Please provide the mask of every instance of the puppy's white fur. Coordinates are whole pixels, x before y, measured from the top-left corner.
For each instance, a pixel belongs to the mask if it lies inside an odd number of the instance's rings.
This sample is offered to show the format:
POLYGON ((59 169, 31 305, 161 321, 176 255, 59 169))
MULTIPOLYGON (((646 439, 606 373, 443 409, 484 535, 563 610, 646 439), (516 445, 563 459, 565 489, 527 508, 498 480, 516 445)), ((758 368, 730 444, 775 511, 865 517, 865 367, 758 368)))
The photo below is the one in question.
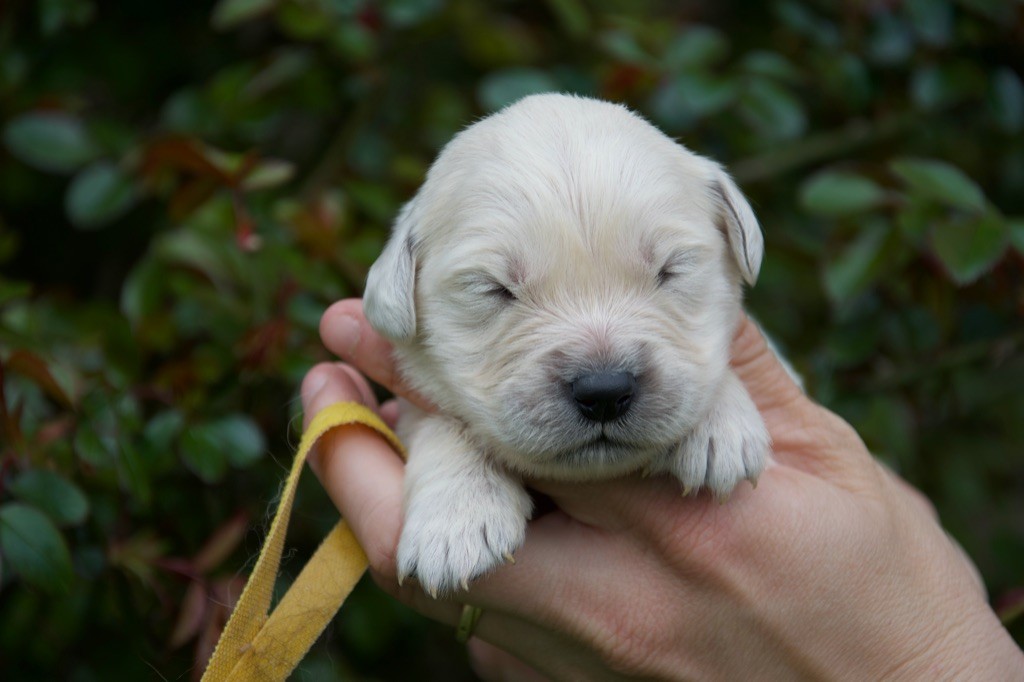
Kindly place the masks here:
POLYGON ((563 94, 531 96, 467 128, 450 142, 433 165, 422 188, 398 216, 390 242, 369 274, 364 305, 370 323, 394 342, 397 360, 409 383, 438 406, 439 414, 427 414, 406 403, 398 431, 409 447, 405 520, 398 551, 399 574, 414 574, 429 592, 449 591, 506 560, 522 542, 531 505, 520 479, 524 475, 572 480, 612 477, 638 470, 671 472, 688 492, 704 487, 722 497, 744 478, 756 482, 770 449, 768 434, 748 394, 728 366, 728 350, 741 310, 741 282, 755 282, 763 255, 763 239, 749 203, 718 165, 687 150, 622 106, 563 94), (636 376, 637 386, 628 412, 605 423, 584 419, 568 388, 577 377, 594 371, 622 371, 636 376))

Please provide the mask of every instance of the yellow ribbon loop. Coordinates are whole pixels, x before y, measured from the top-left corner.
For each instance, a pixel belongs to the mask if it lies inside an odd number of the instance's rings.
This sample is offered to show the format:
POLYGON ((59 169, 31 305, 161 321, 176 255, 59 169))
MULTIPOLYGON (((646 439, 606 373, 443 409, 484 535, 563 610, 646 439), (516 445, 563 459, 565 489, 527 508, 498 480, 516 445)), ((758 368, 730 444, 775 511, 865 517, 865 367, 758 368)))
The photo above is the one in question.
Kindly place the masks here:
POLYGON ((313 418, 300 443, 275 516, 254 569, 224 630, 202 678, 202 682, 247 682, 251 680, 281 681, 291 673, 335 614, 367 568, 367 558, 346 523, 341 520, 326 537, 271 614, 270 606, 298 481, 308 454, 317 441, 333 428, 355 424, 365 425, 379 432, 404 459, 405 451, 397 437, 373 411, 358 403, 338 403, 325 408, 313 418))

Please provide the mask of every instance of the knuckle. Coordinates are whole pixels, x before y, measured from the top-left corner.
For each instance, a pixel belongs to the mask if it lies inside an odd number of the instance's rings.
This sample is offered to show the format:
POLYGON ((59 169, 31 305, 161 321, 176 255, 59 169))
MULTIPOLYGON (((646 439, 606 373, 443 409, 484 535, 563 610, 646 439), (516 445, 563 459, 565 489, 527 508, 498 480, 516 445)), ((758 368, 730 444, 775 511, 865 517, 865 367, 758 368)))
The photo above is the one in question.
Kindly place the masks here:
POLYGON ((376 540, 366 544, 364 550, 367 556, 370 569, 375 578, 397 584, 397 547, 395 542, 380 540, 376 540))
POLYGON ((376 579, 385 580, 397 584, 397 568, 398 538, 397 533, 379 532, 373 534, 362 542, 363 550, 366 555, 369 569, 376 579))

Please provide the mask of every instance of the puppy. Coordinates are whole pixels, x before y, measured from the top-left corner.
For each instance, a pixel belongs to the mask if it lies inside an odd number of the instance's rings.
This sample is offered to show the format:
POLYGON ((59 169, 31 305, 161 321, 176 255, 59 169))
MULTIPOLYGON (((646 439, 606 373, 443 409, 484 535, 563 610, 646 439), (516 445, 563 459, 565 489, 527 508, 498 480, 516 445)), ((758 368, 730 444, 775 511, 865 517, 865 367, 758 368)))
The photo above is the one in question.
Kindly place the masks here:
POLYGON ((638 471, 671 473, 687 495, 703 488, 722 499, 743 479, 755 482, 764 468, 770 445, 767 431, 746 390, 729 368, 729 346, 741 312, 742 282, 756 282, 764 244, 755 216, 733 181, 715 163, 690 152, 622 106, 583 97, 549 94, 528 97, 462 131, 442 151, 417 194, 399 213, 389 243, 369 273, 364 301, 367 320, 394 344, 396 360, 408 383, 438 406, 434 414, 403 403, 399 431, 410 452, 405 481, 405 520, 396 557, 400 579, 413 574, 431 595, 449 592, 508 560, 523 541, 532 504, 522 482, 523 476, 579 481, 620 476, 638 471))

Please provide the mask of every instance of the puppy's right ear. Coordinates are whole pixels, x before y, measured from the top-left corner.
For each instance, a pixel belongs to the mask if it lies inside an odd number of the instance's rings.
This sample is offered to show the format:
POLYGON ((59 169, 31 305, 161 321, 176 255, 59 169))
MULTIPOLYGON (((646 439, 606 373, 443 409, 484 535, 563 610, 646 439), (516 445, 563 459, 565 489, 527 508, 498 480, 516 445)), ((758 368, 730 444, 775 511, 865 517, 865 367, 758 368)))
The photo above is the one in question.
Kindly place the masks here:
POLYGON ((742 277, 748 285, 753 286, 757 279, 763 258, 764 248, 764 241, 759 225, 752 208, 734 181, 717 163, 709 162, 712 166, 711 191, 719 211, 724 233, 742 277))
POLYGON ((415 212, 414 199, 405 205, 396 220, 390 239, 381 254, 368 273, 364 296, 364 313, 371 324, 378 332, 392 340, 408 340, 416 334, 415 288, 416 270, 412 232, 415 212))

